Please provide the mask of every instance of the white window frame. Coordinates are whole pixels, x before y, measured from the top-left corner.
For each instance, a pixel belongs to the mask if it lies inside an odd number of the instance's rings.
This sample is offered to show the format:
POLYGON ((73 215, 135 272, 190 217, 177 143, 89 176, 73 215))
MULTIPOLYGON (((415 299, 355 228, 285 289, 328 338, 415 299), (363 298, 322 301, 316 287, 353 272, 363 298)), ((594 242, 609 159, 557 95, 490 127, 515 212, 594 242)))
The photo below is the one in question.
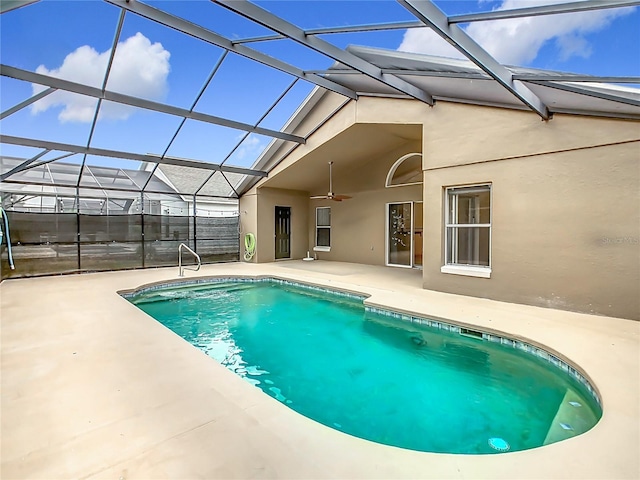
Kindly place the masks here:
POLYGON ((331 218, 331 207, 327 206, 321 207, 316 207, 315 224, 315 238, 314 243, 316 244, 313 249, 314 251, 321 252, 331 252, 331 220, 329 221, 329 225, 318 225, 318 211, 322 209, 329 209, 329 218, 331 218), (318 239, 318 234, 319 228, 326 229, 328 228, 330 236, 329 246, 321 246, 317 245, 318 239))
POLYGON ((416 204, 420 204, 424 205, 424 201, 421 200, 417 201, 402 201, 390 202, 385 204, 385 266, 414 269, 423 269, 424 262, 421 266, 415 265, 415 208, 416 204), (407 204, 407 203, 411 205, 410 221, 411 225, 410 234, 411 241, 410 256, 411 260, 410 265, 391 263, 389 259, 390 249, 389 239, 390 241, 389 220, 389 209, 390 205, 394 205, 407 204))
POLYGON ((402 156, 394 163, 388 172, 385 182, 385 187, 388 188, 402 187, 412 185, 422 185, 422 181, 417 182, 413 182, 393 184, 392 182, 396 171, 400 166, 403 163, 410 158, 417 156, 422 160, 422 154, 419 152, 413 152, 402 156))
MULTIPOLYGON (((484 183, 480 184, 452 186, 445 188, 444 233, 444 264, 441 268, 441 273, 461 275, 484 278, 490 278, 491 274, 492 256, 492 236, 493 206, 493 189, 491 183, 484 183), (457 243, 457 229, 462 228, 478 228, 476 227, 489 228, 489 266, 472 265, 453 263, 446 263, 449 256, 449 241, 448 237, 450 229, 455 236, 451 244, 457 243), (450 199, 450 191, 462 189, 475 189, 473 188, 484 190, 488 189, 490 197, 490 222, 482 224, 469 224, 449 223, 449 214, 451 210, 450 199)), ((457 208, 453 211, 457 212, 457 208)))

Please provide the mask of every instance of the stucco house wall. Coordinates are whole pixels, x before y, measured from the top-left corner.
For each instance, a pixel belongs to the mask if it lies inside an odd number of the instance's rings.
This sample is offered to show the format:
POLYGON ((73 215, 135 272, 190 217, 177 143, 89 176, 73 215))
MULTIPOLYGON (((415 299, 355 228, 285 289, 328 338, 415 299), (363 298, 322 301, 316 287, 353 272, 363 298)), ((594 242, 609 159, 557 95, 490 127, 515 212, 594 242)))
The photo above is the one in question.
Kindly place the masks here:
POLYGON ((275 206, 291 207, 291 259, 301 259, 306 255, 308 244, 307 230, 309 222, 308 215, 309 196, 307 192, 266 188, 261 188, 259 192, 241 197, 240 204, 241 221, 243 233, 241 235, 241 254, 244 255, 244 234, 253 233, 256 238, 256 253, 252 261, 258 263, 271 262, 275 261, 275 206))
POLYGON ((423 286, 428 289, 535 305, 636 319, 640 319, 640 239, 640 124, 630 121, 558 115, 548 122, 543 122, 524 112, 444 104, 425 124, 423 165, 425 208, 425 251, 439 253, 425 256, 423 286), (444 187, 480 183, 492 183, 492 240, 491 279, 477 278, 443 273, 439 270, 444 263, 444 187), (455 126, 465 132, 454 142, 445 142, 445 133, 455 126))
MULTIPOLYGON (((640 320, 640 131, 640 121, 557 114, 547 123, 531 112, 440 102, 434 108, 407 99, 363 98, 347 105, 275 168, 269 176, 241 198, 241 212, 253 201, 258 213, 253 220, 259 239, 256 261, 273 261, 274 205, 292 205, 292 258, 303 258, 315 243, 315 207, 332 206, 332 231, 331 252, 318 252, 319 259, 385 265, 386 203, 424 200, 424 257, 423 284, 426 289, 640 320), (440 272, 444 261, 444 200, 446 187, 490 182, 492 186, 492 215, 491 278, 479 278, 440 272), (298 163, 320 174, 324 158, 318 152, 349 151, 349 140, 358 139, 354 152, 366 141, 366 129, 353 134, 355 128, 370 129, 371 137, 382 134, 386 125, 422 124, 422 139, 395 144, 349 166, 348 158, 337 164, 340 169, 338 193, 350 195, 354 198, 341 202, 308 199, 309 193, 300 186, 311 181, 293 174, 298 163), (424 186, 383 188, 388 169, 402 154, 422 150, 424 186)), ((323 119, 336 105, 333 95, 325 95, 313 115, 323 119)))
POLYGON ((331 252, 317 252, 317 257, 322 260, 326 260, 361 263, 373 265, 385 265, 386 257, 386 235, 385 231, 386 217, 386 204, 411 201, 420 201, 422 192, 421 186, 412 186, 389 189, 381 189, 355 193, 353 199, 341 202, 324 201, 320 202, 313 202, 309 216, 311 223, 309 231, 309 243, 313 245, 315 234, 315 207, 326 206, 331 207, 331 252))

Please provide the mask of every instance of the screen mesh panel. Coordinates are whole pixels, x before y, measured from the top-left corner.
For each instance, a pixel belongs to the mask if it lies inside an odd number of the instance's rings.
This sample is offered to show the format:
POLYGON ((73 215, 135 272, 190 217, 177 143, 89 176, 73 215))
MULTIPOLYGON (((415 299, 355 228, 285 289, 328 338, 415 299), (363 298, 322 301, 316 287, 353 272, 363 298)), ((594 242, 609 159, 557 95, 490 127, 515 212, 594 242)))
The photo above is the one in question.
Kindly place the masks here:
POLYGON ((7 212, 10 226, 10 234, 12 245, 29 244, 41 245, 41 244, 64 243, 72 243, 76 242, 77 236, 77 215, 73 213, 37 213, 7 212))
POLYGON ((93 271, 116 270, 136 268, 143 268, 142 246, 142 242, 106 242, 104 243, 81 243, 80 248, 80 266, 82 271, 93 271))
POLYGON ((80 234, 79 243, 114 242, 142 242, 142 215, 79 215, 80 234))
POLYGON ((235 260, 239 257, 240 246, 239 242, 238 217, 196 217, 196 251, 200 255, 203 262, 211 262, 235 260))
MULTIPOLYGON (((76 213, 34 213, 7 211, 15 270, 10 270, 8 262, 8 252, 4 242, 0 250, 2 261, 2 278, 31 276, 88 271, 102 271, 164 266, 178 266, 178 245, 185 243, 199 254, 203 263, 238 261, 240 248, 238 228, 239 220, 238 216, 218 217, 195 217, 145 214, 127 215, 100 215, 76 213)), ((186 254, 183 259, 186 265, 192 262, 191 258, 186 254)))
POLYGON ((145 236, 144 240, 148 242, 153 241, 181 241, 186 243, 193 237, 191 223, 192 225, 192 217, 180 216, 156 215, 144 215, 145 236))
POLYGON ((78 249, 77 244, 50 244, 34 245, 16 244, 12 246, 12 252, 16 270, 11 270, 8 261, 8 252, 4 242, 1 251, 0 260, 2 278, 17 277, 24 277, 49 274, 70 273, 78 270, 78 249))
MULTIPOLYGON (((165 240, 163 241, 143 242, 144 250, 145 266, 149 267, 166 266, 174 266, 178 264, 178 248, 181 243, 184 243, 193 249, 193 242, 165 240)), ((183 255, 183 264, 191 264, 191 255, 183 255)))

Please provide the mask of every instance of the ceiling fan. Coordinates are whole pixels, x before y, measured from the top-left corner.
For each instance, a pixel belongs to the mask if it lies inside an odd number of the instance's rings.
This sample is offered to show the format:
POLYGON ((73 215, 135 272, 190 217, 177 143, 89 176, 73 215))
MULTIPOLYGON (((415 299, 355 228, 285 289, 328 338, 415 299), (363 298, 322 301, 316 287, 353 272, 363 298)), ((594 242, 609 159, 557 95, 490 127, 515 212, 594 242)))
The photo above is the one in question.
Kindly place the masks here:
POLYGON ((327 195, 315 196, 311 196, 310 199, 327 199, 335 201, 340 201, 352 198, 351 196, 343 195, 338 195, 333 193, 332 180, 332 167, 333 161, 329 161, 329 191, 327 195))

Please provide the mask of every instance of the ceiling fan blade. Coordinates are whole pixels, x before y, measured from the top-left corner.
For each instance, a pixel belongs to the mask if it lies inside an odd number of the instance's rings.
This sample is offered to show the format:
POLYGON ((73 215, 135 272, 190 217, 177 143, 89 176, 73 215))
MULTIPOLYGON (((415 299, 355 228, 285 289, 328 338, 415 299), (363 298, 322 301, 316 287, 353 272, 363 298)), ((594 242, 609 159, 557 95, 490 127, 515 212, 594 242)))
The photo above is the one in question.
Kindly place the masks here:
POLYGON ((339 201, 350 199, 353 197, 346 195, 334 195, 332 199, 339 201))
POLYGON ((332 167, 333 161, 329 161, 329 183, 330 189, 328 194, 324 196, 310 196, 310 199, 326 199, 335 201, 339 202, 346 199, 350 199, 353 197, 346 195, 334 195, 332 189, 333 185, 332 178, 332 167))

